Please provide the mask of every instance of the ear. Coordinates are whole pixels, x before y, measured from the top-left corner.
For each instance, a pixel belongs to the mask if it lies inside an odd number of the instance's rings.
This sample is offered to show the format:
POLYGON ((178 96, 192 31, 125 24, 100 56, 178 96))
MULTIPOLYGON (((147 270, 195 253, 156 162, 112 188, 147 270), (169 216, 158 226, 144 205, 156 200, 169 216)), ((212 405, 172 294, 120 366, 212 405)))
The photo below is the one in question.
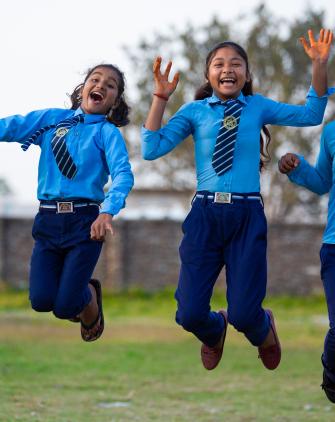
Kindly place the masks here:
POLYGON ((83 86, 82 86, 79 91, 77 95, 78 102, 79 101, 83 100, 82 99, 83 86))
POLYGON ((111 108, 111 110, 113 110, 117 108, 120 104, 120 98, 116 99, 116 100, 111 108))
POLYGON ((247 71, 246 78, 246 82, 250 82, 251 80, 251 76, 249 72, 250 71, 247 71))

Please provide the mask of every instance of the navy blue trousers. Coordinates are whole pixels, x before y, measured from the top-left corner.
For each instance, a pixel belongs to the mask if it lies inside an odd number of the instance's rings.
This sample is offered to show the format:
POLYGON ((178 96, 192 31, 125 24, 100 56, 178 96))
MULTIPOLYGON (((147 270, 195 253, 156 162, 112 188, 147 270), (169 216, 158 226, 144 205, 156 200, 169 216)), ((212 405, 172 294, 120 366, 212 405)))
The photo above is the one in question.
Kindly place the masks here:
POLYGON ((88 207, 76 208, 75 213, 59 214, 49 210, 42 210, 36 215, 33 226, 32 233, 35 243, 31 259, 30 280, 30 300, 33 309, 40 312, 53 312, 57 318, 68 319, 78 315, 91 300, 91 294, 88 284, 100 254, 102 246, 102 242, 90 240, 90 229, 91 225, 98 215, 99 211, 98 207, 92 206, 88 207))
POLYGON ((242 199, 230 204, 220 204, 206 198, 195 199, 191 209, 182 226, 184 236, 179 249, 181 262, 179 282, 175 295, 178 305, 176 320, 184 329, 191 332, 202 342, 211 347, 219 342, 224 328, 224 321, 221 314, 210 310, 210 301, 215 283, 221 270, 225 265, 226 274, 228 313, 228 320, 238 331, 242 332, 253 345, 257 346, 263 343, 270 328, 270 320, 261 305, 266 293, 267 271, 266 251, 267 243, 267 225, 262 203, 258 200, 242 199))
POLYGON ((328 377, 335 383, 335 244, 323 244, 320 251, 321 267, 321 276, 324 287, 328 310, 329 320, 329 329, 324 341, 324 351, 322 357, 322 362, 328 377))

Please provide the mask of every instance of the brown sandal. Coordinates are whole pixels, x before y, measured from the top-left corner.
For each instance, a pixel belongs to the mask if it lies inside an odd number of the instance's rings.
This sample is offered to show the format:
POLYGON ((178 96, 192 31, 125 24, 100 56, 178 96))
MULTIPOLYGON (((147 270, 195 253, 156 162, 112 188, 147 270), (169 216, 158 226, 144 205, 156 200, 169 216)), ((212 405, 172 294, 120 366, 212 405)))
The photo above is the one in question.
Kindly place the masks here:
POLYGON ((80 320, 81 326, 81 335, 83 340, 87 342, 91 342, 96 340, 100 337, 104 330, 104 320, 102 304, 102 294, 101 285, 99 281, 94 279, 92 279, 88 282, 95 288, 97 297, 98 313, 97 317, 90 325, 86 325, 80 320), (94 334, 89 334, 88 331, 92 329, 99 321, 99 326, 97 330, 94 334))

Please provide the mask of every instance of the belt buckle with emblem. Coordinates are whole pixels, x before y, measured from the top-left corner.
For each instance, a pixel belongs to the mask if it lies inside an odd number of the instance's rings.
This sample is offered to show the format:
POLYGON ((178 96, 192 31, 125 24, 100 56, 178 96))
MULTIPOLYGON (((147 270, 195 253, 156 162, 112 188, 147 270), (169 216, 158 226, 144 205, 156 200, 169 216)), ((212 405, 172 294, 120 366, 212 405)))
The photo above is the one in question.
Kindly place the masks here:
POLYGON ((229 130, 234 129, 237 125, 237 120, 234 116, 230 115, 232 116, 228 116, 224 117, 223 124, 225 128, 225 129, 229 130))
POLYGON ((231 193, 225 192, 215 192, 214 198, 214 202, 217 203, 231 203, 231 193))
POLYGON ((57 129, 56 132, 56 136, 59 137, 64 137, 67 133, 69 130, 70 129, 63 127, 61 127, 57 129))
POLYGON ((57 213, 73 213, 73 202, 57 202, 57 213))

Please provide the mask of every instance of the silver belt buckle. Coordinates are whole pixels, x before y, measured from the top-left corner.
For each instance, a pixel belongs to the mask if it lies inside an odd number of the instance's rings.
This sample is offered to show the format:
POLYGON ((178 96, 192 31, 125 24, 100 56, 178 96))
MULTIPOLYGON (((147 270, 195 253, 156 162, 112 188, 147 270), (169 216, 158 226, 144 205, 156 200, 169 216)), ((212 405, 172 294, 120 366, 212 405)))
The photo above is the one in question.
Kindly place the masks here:
POLYGON ((231 203, 231 193, 223 192, 215 192, 214 201, 216 203, 231 203))
POLYGON ((73 202, 57 202, 57 213, 73 213, 73 202))

